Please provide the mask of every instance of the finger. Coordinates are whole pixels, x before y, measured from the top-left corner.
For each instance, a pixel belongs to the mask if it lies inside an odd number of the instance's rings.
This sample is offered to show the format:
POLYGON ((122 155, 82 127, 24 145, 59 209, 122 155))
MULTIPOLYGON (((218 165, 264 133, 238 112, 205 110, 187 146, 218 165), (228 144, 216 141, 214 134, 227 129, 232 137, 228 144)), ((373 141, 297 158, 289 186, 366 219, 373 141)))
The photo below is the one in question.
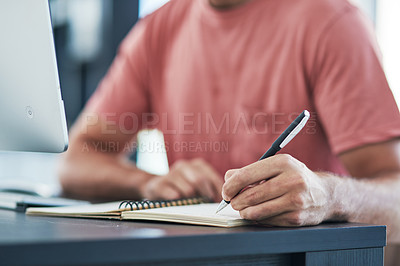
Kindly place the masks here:
POLYGON ((288 198, 288 193, 282 196, 262 203, 257 205, 248 207, 240 210, 240 214, 242 218, 250 220, 260 221, 265 220, 270 218, 287 212, 293 211, 297 208, 288 203, 291 201, 288 198))
POLYGON ((205 162, 203 163, 197 164, 196 167, 200 171, 202 171, 206 179, 208 179, 207 186, 210 186, 211 190, 211 199, 215 199, 213 200, 218 201, 222 200, 222 195, 221 197, 222 191, 223 181, 222 177, 212 166, 205 162))
POLYGON ((272 178, 280 174, 285 171, 298 167, 299 162, 295 159, 289 155, 283 154, 279 154, 254 163, 240 169, 235 172, 225 183, 223 187, 223 198, 226 200, 230 200, 240 192, 241 190, 249 185, 260 182, 260 181, 272 178))
POLYGON ((173 186, 166 182, 164 178, 160 177, 156 177, 158 178, 152 182, 150 182, 146 190, 146 193, 145 198, 149 199, 150 200, 157 200, 172 199, 176 199, 181 197, 180 192, 173 186))
POLYGON ((216 191, 214 188, 212 183, 206 180, 205 180, 199 188, 199 192, 201 196, 204 196, 210 200, 214 201, 222 200, 221 193, 216 192, 216 191))
POLYGON ((159 196, 156 197, 156 199, 161 200, 159 199, 171 200, 178 199, 182 198, 181 194, 175 187, 171 186, 163 186, 159 191, 159 196))
POLYGON ((174 175, 173 176, 169 176, 168 180, 169 184, 175 188, 180 194, 182 198, 186 198, 195 196, 197 194, 196 192, 196 188, 189 182, 185 176, 181 169, 180 171, 175 171, 174 175))
POLYGON ((253 186, 250 186, 232 199, 231 203, 235 210, 241 210, 248 207, 260 204, 267 201, 280 197, 289 192, 291 187, 291 176, 284 173, 276 177, 265 181, 253 186))
POLYGON ((192 164, 182 169, 182 173, 187 181, 187 182, 191 183, 191 186, 196 190, 198 195, 204 196, 208 197, 212 199, 214 196, 215 191, 214 193, 212 186, 207 178, 207 174, 205 173, 203 168, 200 168, 192 164))
POLYGON ((231 177, 232 177, 233 174, 237 171, 239 170, 237 169, 232 169, 228 170, 225 174, 224 179, 226 181, 231 177))

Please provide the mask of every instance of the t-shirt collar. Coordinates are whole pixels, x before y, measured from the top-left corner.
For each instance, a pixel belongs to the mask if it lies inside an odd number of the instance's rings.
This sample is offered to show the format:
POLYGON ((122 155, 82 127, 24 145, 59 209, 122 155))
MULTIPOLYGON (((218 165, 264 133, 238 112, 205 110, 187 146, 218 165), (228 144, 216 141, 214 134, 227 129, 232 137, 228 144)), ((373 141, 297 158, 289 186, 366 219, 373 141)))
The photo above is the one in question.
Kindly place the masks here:
POLYGON ((229 24, 233 22, 237 19, 246 14, 247 14, 249 9, 253 8, 253 6, 257 4, 258 1, 266 1, 264 0, 251 0, 236 7, 231 8, 222 10, 218 10, 210 5, 209 0, 197 0, 197 4, 200 12, 199 13, 202 18, 212 23, 225 24, 229 24))

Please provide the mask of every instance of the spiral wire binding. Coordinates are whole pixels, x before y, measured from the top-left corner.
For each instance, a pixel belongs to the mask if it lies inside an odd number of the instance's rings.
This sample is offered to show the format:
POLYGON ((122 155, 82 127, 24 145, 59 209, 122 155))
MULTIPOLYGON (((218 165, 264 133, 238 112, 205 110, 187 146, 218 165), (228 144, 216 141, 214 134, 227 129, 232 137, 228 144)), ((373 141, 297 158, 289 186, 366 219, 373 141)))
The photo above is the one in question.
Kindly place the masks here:
POLYGON ((191 198, 172 200, 157 200, 153 201, 147 200, 137 201, 125 200, 120 203, 119 208, 127 209, 129 205, 131 211, 136 210, 158 208, 176 206, 192 205, 197 204, 205 203, 210 201, 209 199, 202 197, 197 197, 195 198, 191 198))

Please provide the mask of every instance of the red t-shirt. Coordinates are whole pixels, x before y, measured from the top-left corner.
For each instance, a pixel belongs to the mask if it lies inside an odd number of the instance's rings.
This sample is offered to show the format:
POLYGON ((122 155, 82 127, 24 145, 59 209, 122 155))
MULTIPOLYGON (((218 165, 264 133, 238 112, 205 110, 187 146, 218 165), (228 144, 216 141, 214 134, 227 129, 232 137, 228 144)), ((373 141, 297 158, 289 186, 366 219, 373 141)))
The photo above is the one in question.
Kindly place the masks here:
POLYGON ((125 134, 134 134, 142 127, 156 127, 164 131, 169 163, 174 163, 177 159, 204 158, 222 174, 228 169, 242 167, 257 160, 297 115, 305 109, 311 112, 310 121, 300 134, 280 152, 289 154, 304 162, 311 170, 323 170, 342 174, 346 173, 337 156, 341 152, 366 144, 384 141, 400 135, 400 115, 384 74, 377 45, 371 27, 359 10, 345 0, 254 0, 233 9, 222 11, 213 9, 206 0, 176 0, 170 2, 138 23, 124 41, 112 66, 88 105, 87 111, 97 113, 118 124, 125 134))

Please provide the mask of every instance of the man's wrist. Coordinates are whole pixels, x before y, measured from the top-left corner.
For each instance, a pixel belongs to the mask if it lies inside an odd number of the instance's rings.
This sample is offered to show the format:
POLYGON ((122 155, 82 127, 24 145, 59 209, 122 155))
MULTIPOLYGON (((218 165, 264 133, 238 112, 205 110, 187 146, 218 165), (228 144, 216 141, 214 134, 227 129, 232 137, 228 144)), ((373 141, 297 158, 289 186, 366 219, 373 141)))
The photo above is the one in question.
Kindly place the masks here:
POLYGON ((345 182, 344 178, 331 173, 323 172, 319 172, 318 175, 324 183, 326 189, 327 195, 327 199, 326 214, 323 221, 347 221, 348 219, 346 212, 345 203, 345 198, 340 191, 341 183, 345 182))

